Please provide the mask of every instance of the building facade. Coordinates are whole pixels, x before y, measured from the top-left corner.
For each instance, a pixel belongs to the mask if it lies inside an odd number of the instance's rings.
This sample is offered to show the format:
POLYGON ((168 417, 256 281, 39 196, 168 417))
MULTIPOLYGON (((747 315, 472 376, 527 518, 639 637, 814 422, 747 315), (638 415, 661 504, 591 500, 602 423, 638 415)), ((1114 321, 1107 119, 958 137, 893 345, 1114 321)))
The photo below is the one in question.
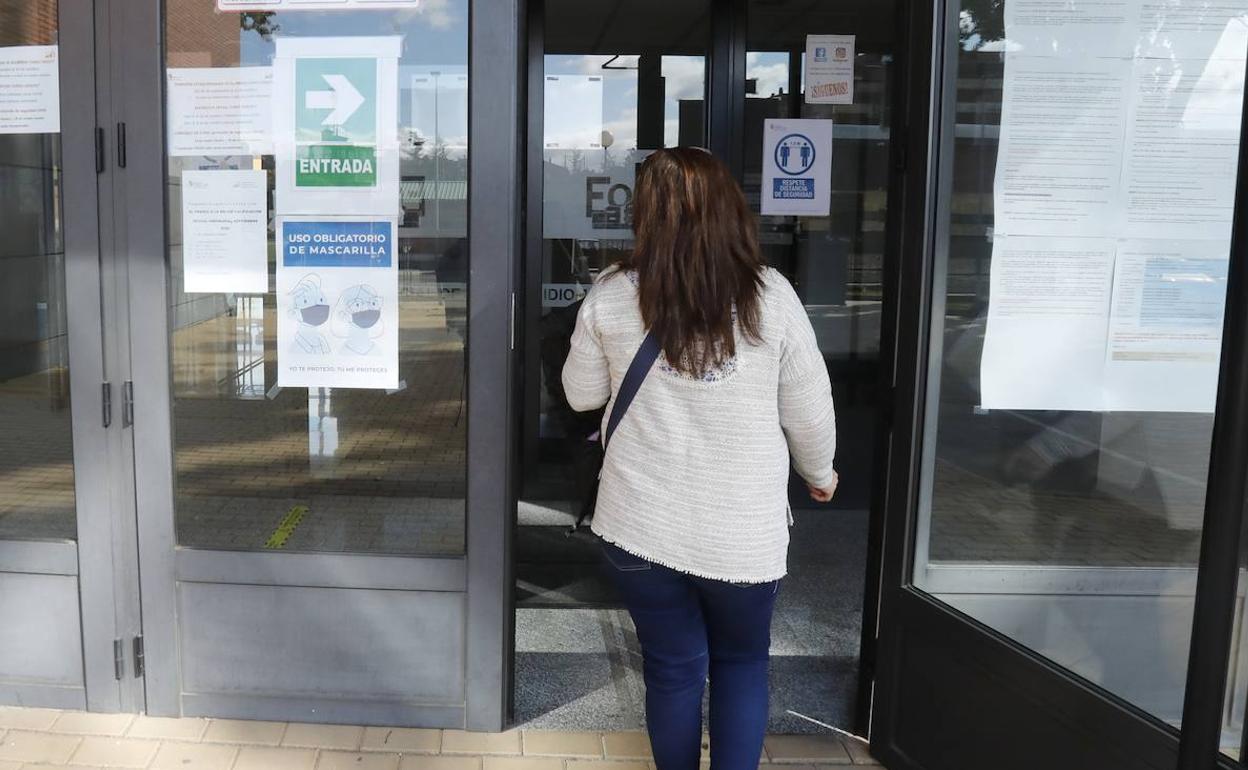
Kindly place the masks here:
POLYGON ((1248 690, 1242 527, 1248 445, 1248 224, 1240 190, 1248 2, 1193 0, 618 0, 0 0, 0 407, 8 427, 0 460, 0 703, 108 711, 494 730, 569 711, 571 701, 627 687, 629 672, 589 667, 572 628, 587 620, 629 637, 594 575, 592 540, 566 531, 579 515, 596 418, 569 410, 557 378, 580 299, 598 274, 629 249, 634 169, 656 147, 702 145, 729 163, 756 211, 764 256, 795 285, 816 330, 837 396, 842 489, 832 506, 811 506, 794 484, 790 594, 778 620, 775 674, 781 711, 871 736, 874 754, 895 768, 1049 768, 1239 768, 1248 690))

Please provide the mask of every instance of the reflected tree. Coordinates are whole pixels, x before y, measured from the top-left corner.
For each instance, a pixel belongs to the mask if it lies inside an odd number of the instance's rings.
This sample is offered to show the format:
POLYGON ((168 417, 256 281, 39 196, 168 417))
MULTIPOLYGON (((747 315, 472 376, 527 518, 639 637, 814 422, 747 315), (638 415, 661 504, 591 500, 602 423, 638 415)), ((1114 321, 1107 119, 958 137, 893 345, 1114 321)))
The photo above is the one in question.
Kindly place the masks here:
POLYGON ((985 43, 1003 39, 1005 35, 1004 26, 1004 8, 1006 0, 962 0, 962 8, 959 21, 959 42, 964 49, 975 48, 985 43))
POLYGON ((241 12, 240 17, 240 28, 245 31, 254 31, 267 41, 271 40, 273 34, 280 30, 280 26, 276 21, 274 12, 241 12))

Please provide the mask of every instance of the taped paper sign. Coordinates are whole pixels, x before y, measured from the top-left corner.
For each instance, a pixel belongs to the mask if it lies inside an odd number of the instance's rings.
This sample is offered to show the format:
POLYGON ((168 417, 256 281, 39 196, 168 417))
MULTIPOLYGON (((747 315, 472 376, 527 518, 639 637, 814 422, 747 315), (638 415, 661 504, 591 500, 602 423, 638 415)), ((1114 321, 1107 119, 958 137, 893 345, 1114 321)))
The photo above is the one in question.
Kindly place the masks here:
POLYGON ((798 215, 827 216, 830 209, 830 198, 833 123, 829 120, 811 119, 767 119, 764 126, 763 175, 761 194, 761 214, 766 215, 798 215))
POLYGON ((184 170, 182 174, 182 239, 184 290, 188 293, 246 293, 263 294, 268 291, 267 178, 264 170, 184 170))
POLYGON ((395 250, 396 219, 389 218, 349 218, 280 217, 277 277, 278 325, 278 385, 285 387, 331 387, 391 389, 398 388, 398 274, 395 250))
POLYGON ((217 9, 224 12, 234 11, 255 10, 263 11, 268 10, 296 11, 301 10, 353 10, 398 8, 411 9, 418 8, 421 0, 217 0, 217 9))
POLYGON ((18 46, 0 47, 0 134, 31 134, 56 133, 60 131, 58 49, 56 45, 40 46, 18 46))
POLYGON ((278 39, 274 69, 277 210, 283 214, 351 214, 398 215, 400 207, 397 113, 399 37, 278 39))
POLYGON ((262 155, 272 154, 272 69, 268 67, 239 67, 235 68, 171 68, 167 69, 168 154, 172 156, 262 155))
POLYGON ((805 59, 805 102, 812 104, 853 104, 854 98, 855 35, 808 35, 805 59))

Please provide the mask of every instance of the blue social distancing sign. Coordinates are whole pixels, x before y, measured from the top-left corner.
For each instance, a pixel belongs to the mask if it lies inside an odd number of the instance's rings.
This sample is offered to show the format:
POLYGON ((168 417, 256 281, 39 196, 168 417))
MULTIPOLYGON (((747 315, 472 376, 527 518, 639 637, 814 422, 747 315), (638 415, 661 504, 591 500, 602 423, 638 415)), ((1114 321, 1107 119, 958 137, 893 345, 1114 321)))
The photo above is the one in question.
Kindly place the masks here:
POLYGON ((764 128, 764 177, 761 189, 761 214, 768 215, 826 216, 829 212, 830 197, 833 125, 831 120, 814 119, 780 120, 766 120, 764 128))

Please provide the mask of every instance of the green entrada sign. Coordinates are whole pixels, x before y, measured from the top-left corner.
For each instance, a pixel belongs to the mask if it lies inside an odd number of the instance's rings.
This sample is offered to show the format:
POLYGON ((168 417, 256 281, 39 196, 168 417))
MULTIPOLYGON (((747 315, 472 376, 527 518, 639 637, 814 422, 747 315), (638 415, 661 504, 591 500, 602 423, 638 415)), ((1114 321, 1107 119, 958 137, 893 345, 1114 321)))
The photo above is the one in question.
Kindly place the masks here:
POLYGON ((374 187, 377 183, 377 113, 376 60, 371 58, 298 58, 295 63, 295 126, 296 132, 295 187, 374 187))
POLYGON ((296 187, 370 187, 376 185, 376 151, 374 147, 348 145, 322 144, 300 147, 296 161, 296 187))

